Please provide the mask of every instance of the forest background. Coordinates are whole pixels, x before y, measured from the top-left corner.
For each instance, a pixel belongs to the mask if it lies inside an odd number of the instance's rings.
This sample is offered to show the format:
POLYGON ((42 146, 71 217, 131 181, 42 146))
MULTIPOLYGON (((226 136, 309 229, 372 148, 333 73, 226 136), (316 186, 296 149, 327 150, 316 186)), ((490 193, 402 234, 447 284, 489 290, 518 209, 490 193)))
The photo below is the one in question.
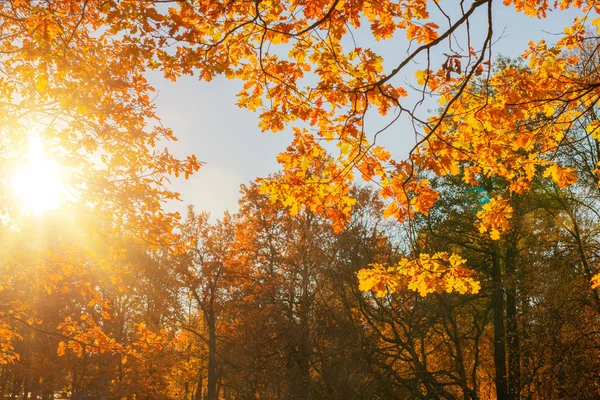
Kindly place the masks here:
POLYGON ((598 187, 599 6, 595 1, 489 0, 455 2, 339 0, 329 1, 68 1, 13 0, 0 3, 1 180, 0 395, 6 398, 137 399, 391 399, 395 398, 508 399, 597 398, 599 387, 598 342, 600 303, 598 187), (195 191, 216 192, 217 203, 232 204, 219 171, 212 187, 179 181, 203 170, 211 159, 262 177, 242 186, 237 211, 216 218, 175 204, 195 201, 195 191), (210 112, 227 94, 223 87, 239 91, 231 103, 258 113, 244 114, 249 127, 236 120, 234 136, 217 134, 212 124, 240 116, 210 112), (180 90, 172 101, 164 79, 189 84, 187 74, 205 82, 202 91, 180 90), (190 98, 209 99, 198 111, 199 123, 180 115, 190 98), (528 27, 517 32, 518 40, 503 38, 507 20, 528 27), (265 150, 278 154, 279 171, 266 161, 265 150), (211 157, 187 154, 199 144, 211 157), (252 135, 252 125, 276 137, 252 135), (497 50, 509 40, 509 59, 497 50), (258 155, 260 163, 240 155, 258 155), (185 140, 177 147, 178 129, 185 140), (224 77, 242 86, 224 84, 224 77))

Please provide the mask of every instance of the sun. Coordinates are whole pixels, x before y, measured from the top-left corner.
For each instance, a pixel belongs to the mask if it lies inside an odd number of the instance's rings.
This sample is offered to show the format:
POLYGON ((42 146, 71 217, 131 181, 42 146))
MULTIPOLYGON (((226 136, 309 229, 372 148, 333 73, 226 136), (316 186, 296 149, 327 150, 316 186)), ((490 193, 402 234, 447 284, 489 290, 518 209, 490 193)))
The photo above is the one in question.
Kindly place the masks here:
POLYGON ((63 197, 64 191, 64 186, 61 177, 60 170, 56 164, 47 159, 44 153, 41 140, 37 135, 31 135, 29 139, 29 150, 26 164, 13 176, 12 184, 15 195, 23 209, 34 214, 39 215, 47 211, 59 209, 63 197))

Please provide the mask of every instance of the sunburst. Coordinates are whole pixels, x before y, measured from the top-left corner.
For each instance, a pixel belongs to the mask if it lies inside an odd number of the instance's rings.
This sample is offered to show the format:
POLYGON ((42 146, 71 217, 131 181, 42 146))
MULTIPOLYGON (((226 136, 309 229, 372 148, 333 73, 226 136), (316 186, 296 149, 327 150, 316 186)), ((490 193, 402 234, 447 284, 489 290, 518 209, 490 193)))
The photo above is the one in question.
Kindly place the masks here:
POLYGON ((15 194, 23 209, 34 214, 38 215, 50 210, 55 210, 59 208, 64 196, 65 187, 62 181, 60 170, 58 166, 46 157, 41 140, 38 135, 31 135, 29 139, 29 150, 27 160, 23 166, 14 176, 12 182, 15 194))

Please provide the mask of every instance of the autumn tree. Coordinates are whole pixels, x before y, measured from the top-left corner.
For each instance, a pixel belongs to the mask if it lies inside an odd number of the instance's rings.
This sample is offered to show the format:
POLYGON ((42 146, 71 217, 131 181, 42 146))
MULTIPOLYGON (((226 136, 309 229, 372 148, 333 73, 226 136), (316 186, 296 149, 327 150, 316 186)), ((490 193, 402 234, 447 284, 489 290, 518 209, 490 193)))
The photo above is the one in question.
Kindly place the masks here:
MULTIPOLYGON (((233 277, 229 271, 227 262, 234 242, 233 221, 230 215, 226 214, 223 219, 214 225, 209 223, 207 213, 197 215, 190 206, 186 220, 182 227, 182 237, 192 245, 185 253, 174 257, 172 261, 175 268, 177 285, 180 289, 180 295, 187 300, 187 307, 183 308, 176 326, 183 332, 190 345, 198 351, 205 349, 205 372, 199 367, 196 381, 191 383, 195 388, 188 391, 197 393, 196 398, 205 398, 209 400, 217 400, 219 396, 221 378, 224 361, 222 344, 224 309, 228 299, 233 277), (204 379, 206 379, 206 394, 204 394, 204 379)), ((190 356, 202 359, 202 355, 197 353, 190 356)))
POLYGON ((374 398, 397 393, 382 371, 373 369, 372 351, 377 345, 376 335, 364 324, 361 309, 363 294, 358 290, 356 272, 374 260, 388 260, 392 253, 390 241, 379 225, 381 204, 370 190, 357 190, 358 203, 350 227, 339 235, 335 234, 325 219, 307 210, 291 217, 281 202, 272 203, 267 195, 261 194, 257 182, 243 188, 236 226, 236 241, 228 262, 238 284, 230 294, 232 300, 227 345, 228 362, 223 380, 234 389, 233 398, 252 398, 257 396, 269 398, 374 398))
MULTIPOLYGON (((164 202, 178 197, 165 186, 167 177, 173 175, 188 175, 198 169, 199 163, 193 156, 179 161, 165 149, 156 147, 160 141, 175 139, 170 130, 160 125, 152 103, 152 89, 143 76, 156 43, 128 16, 146 14, 153 15, 154 5, 124 4, 116 8, 100 2, 76 2, 10 1, 0 4, 0 30, 2 119, 2 230, 3 250, 1 259, 2 293, 2 361, 15 362, 19 357, 14 341, 23 337, 16 326, 50 336, 58 340, 58 353, 72 351, 81 357, 99 350, 119 353, 124 349, 104 332, 104 321, 110 319, 111 307, 109 297, 102 291, 120 280, 120 274, 126 271, 122 237, 133 238, 146 246, 172 246, 177 243, 171 231, 178 215, 164 212, 161 207, 164 202), (63 301, 70 302, 72 313, 59 311, 48 314, 38 305, 56 296, 56 306, 60 308, 63 301)), ((48 344, 56 349, 57 342, 53 338, 48 344)))

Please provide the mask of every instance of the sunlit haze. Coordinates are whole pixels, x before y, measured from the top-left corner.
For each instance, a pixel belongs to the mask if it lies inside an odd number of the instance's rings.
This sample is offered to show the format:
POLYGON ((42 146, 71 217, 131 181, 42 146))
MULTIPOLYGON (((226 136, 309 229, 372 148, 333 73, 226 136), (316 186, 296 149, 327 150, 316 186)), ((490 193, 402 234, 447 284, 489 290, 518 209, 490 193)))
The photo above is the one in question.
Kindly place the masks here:
POLYGON ((45 211, 57 209, 60 205, 64 189, 58 166, 49 160, 46 156, 39 136, 32 134, 29 139, 29 149, 26 163, 15 175, 12 182, 14 191, 21 205, 25 211, 38 215, 45 211))

